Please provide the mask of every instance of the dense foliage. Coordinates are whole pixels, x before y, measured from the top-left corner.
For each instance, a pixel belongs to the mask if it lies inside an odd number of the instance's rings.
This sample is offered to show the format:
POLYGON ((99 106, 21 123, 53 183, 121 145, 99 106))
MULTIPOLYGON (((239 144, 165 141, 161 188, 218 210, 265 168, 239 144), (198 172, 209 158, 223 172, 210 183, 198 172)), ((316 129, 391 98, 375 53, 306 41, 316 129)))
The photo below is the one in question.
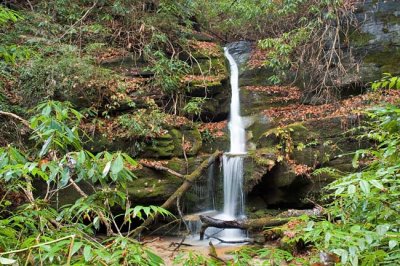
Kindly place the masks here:
POLYGON ((0 182, 2 189, 0 220, 0 264, 27 263, 69 264, 90 265, 96 264, 119 265, 159 265, 163 262, 159 257, 148 250, 141 247, 139 243, 128 237, 133 228, 132 223, 136 220, 159 212, 163 215, 171 215, 167 211, 155 206, 144 207, 140 206, 132 206, 126 191, 126 184, 134 177, 130 170, 138 164, 126 154, 120 152, 116 153, 102 152, 93 154, 83 149, 78 126, 83 115, 64 103, 50 101, 38 106, 29 124, 32 131, 31 137, 37 145, 37 152, 25 153, 11 146, 0 149, 0 182), (92 237, 99 229, 105 230, 108 236, 104 241, 92 237), (60 197, 67 194, 73 194, 68 203, 60 197), (120 210, 119 215, 115 215, 116 208, 120 210), (37 187, 44 190, 35 190, 33 184, 37 187), (126 235, 121 234, 123 227, 126 235))
MULTIPOLYGON (((363 128, 367 133, 361 136, 375 144, 372 148, 357 151, 352 162, 355 169, 360 169, 354 173, 346 174, 331 168, 323 168, 315 170, 314 175, 331 175, 337 179, 324 189, 326 193, 325 199, 328 203, 325 207, 326 219, 305 217, 299 220, 294 220, 281 228, 271 230, 278 231, 284 235, 282 242, 296 245, 300 243, 313 246, 317 252, 314 261, 322 261, 347 265, 398 265, 400 250, 399 240, 400 234, 400 203, 399 198, 400 192, 399 173, 400 157, 398 148, 400 139, 398 132, 400 127, 399 122, 400 108, 395 105, 375 107, 365 113, 370 121, 363 128)), ((392 80, 398 79, 390 76, 372 84, 374 88, 386 88, 392 80)), ((390 87, 396 87, 395 81, 390 87)))

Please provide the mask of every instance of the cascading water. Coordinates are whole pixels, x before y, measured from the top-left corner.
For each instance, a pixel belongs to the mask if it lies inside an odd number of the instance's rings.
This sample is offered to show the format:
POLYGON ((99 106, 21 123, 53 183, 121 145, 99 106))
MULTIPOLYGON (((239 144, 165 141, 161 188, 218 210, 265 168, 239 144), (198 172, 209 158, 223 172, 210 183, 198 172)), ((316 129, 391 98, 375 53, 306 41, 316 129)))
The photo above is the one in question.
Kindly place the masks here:
MULTIPOLYGON (((230 80, 232 93, 232 97, 230 107, 230 120, 228 125, 230 133, 230 150, 223 155, 223 212, 213 217, 223 220, 232 220, 239 219, 244 217, 244 203, 243 180, 243 169, 244 155, 246 155, 246 140, 244 119, 240 116, 240 105, 239 72, 238 66, 231 54, 229 53, 228 48, 224 48, 224 53, 230 64, 230 80)), ((206 235, 216 235, 225 241, 243 239, 244 237, 243 231, 238 229, 226 229, 222 231, 215 228, 207 228, 206 235)), ((205 202, 210 208, 215 209, 215 203, 214 199, 215 187, 213 172, 211 168, 209 175, 207 189, 209 194, 204 194, 204 190, 196 191, 198 197, 203 198, 209 195, 210 199, 205 202)), ((198 233, 201 225, 201 221, 194 219, 190 219, 201 214, 211 215, 216 211, 208 209, 204 212, 195 214, 187 217, 187 222, 192 233, 198 233)))
POLYGON ((240 115, 240 100, 239 77, 239 72, 237 64, 227 48, 224 48, 224 53, 229 62, 230 66, 230 79, 232 95, 230 107, 230 119, 229 123, 230 137, 230 149, 229 153, 233 155, 238 155, 246 153, 246 149, 245 130, 244 126, 243 119, 240 115))
MULTIPOLYGON (((230 139, 230 148, 229 152, 224 154, 223 158, 224 192, 224 202, 223 213, 215 217, 224 220, 233 220, 244 216, 244 204, 243 181, 243 166, 244 156, 246 153, 246 143, 245 128, 243 119, 240 115, 240 105, 239 72, 237 64, 227 48, 224 48, 225 55, 229 62, 230 66, 230 79, 232 94, 230 109, 230 119, 229 123, 230 139)), ((243 237, 242 235, 242 231, 237 229, 225 229, 221 236, 227 239, 234 239, 243 237)))

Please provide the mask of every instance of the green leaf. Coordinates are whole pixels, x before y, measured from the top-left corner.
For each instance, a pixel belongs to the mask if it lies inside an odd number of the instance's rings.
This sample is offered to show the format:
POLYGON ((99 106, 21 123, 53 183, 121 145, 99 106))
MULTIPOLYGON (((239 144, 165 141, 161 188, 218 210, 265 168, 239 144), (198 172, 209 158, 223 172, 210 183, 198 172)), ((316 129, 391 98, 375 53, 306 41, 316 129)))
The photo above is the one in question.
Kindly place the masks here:
POLYGON ((117 175, 124 167, 124 161, 121 155, 119 154, 116 159, 112 162, 111 169, 112 174, 117 175))
POLYGON ((348 194, 355 194, 356 190, 356 187, 352 184, 348 186, 348 194))
POLYGON ((164 263, 163 259, 154 253, 146 249, 145 251, 149 259, 153 266, 154 265, 164 265, 164 263))
POLYGON ((122 154, 124 158, 130 165, 134 167, 138 165, 139 164, 128 155, 124 153, 122 154))
POLYGON ((368 182, 364 180, 360 180, 360 182, 359 182, 361 190, 366 194, 369 194, 370 192, 370 187, 368 182))
POLYGON ((42 148, 39 154, 39 157, 41 157, 46 154, 49 149, 49 147, 51 143, 53 136, 50 136, 46 141, 42 147, 42 148))
POLYGON ((4 265, 8 265, 16 263, 16 260, 2 257, 0 257, 0 264, 4 265))
POLYGON ((376 180, 370 180, 369 182, 374 186, 379 189, 382 190, 384 189, 384 187, 382 183, 380 181, 376 180))
POLYGON ((340 187, 335 191, 335 195, 338 195, 342 193, 345 189, 345 188, 346 187, 342 186, 340 187))
POLYGON ((104 168, 102 173, 103 177, 107 176, 107 175, 109 172, 111 167, 111 163, 113 162, 109 161, 104 168))
POLYGON ((86 262, 88 262, 92 259, 91 246, 88 245, 84 247, 83 254, 86 262))
POLYGON ((381 224, 383 225, 378 225, 376 228, 377 233, 381 236, 385 235, 388 230, 390 229, 390 225, 386 224, 381 224))
POLYGON ((72 249, 71 254, 72 255, 74 255, 83 245, 83 243, 81 242, 75 242, 72 249))
POLYGON ((82 164, 84 163, 86 158, 85 153, 84 151, 80 151, 78 154, 77 162, 78 164, 82 164))
POLYGON ((391 250, 398 245, 398 241, 396 240, 390 240, 389 243, 389 249, 391 250))
POLYGON ((99 230, 100 226, 100 221, 99 217, 95 217, 93 220, 93 225, 96 230, 99 230))

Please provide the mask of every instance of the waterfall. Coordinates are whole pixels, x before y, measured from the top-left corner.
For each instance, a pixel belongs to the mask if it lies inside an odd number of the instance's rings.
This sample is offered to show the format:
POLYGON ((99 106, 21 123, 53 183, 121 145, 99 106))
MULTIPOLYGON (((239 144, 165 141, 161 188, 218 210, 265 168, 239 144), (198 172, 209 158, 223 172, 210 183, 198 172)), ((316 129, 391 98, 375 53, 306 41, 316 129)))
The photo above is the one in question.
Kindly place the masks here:
POLYGON ((230 149, 229 153, 234 154, 245 154, 246 152, 245 130, 242 117, 240 115, 240 100, 239 77, 239 73, 238 66, 231 54, 229 52, 227 48, 224 48, 224 52, 225 56, 228 60, 230 65, 230 80, 232 95, 230 107, 230 119, 229 123, 230 139, 230 149))
MULTIPOLYGON (((239 72, 237 64, 226 47, 224 51, 230 65, 230 79, 232 94, 230 109, 230 119, 229 123, 230 139, 230 148, 229 152, 224 154, 223 159, 224 204, 223 213, 215 217, 224 220, 233 220, 244 216, 244 203, 243 180, 243 163, 244 159, 243 155, 246 154, 246 142, 245 129, 242 117, 240 115, 240 105, 239 72)), ((232 239, 240 238, 243 237, 242 231, 237 229, 225 229, 222 233, 222 237, 232 239)))
MULTIPOLYGON (((203 201, 210 208, 201 213, 197 213, 187 217, 187 223, 192 233, 197 233, 202 223, 197 219, 192 219, 200 215, 208 213, 218 219, 225 220, 235 220, 245 217, 244 208, 244 194, 243 190, 244 158, 246 154, 246 137, 244 121, 240 114, 240 100, 239 77, 239 70, 237 64, 227 48, 224 48, 224 53, 229 62, 230 68, 230 81, 232 93, 232 97, 230 107, 230 117, 228 126, 230 134, 230 150, 223 155, 223 212, 215 215, 215 196, 217 184, 215 182, 214 169, 209 169, 207 186, 208 194, 204 192, 204 185, 199 187, 196 191, 196 195, 201 199, 209 197, 203 201)), ((242 240, 245 236, 242 230, 238 229, 224 229, 221 233, 221 229, 213 228, 208 228, 206 234, 217 236, 226 240, 242 240)))

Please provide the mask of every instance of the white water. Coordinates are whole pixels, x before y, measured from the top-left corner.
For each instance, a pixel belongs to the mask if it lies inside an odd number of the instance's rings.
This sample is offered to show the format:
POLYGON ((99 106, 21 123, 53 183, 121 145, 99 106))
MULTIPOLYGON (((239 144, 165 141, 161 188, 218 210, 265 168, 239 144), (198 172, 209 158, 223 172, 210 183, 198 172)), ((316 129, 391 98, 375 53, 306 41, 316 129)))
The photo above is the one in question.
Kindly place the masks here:
MULTIPOLYGON (((225 55, 229 62, 230 66, 230 78, 232 94, 230 109, 230 119, 229 123, 230 139, 230 148, 229 152, 223 156, 224 194, 224 202, 223 213, 215 217, 224 220, 233 220, 244 217, 244 204, 243 181, 243 163, 244 157, 240 155, 246 154, 246 148, 245 129, 242 117, 240 115, 240 105, 239 72, 238 67, 234 59, 229 52, 227 48, 225 48, 225 55)), ((227 240, 239 239, 244 237, 242 231, 237 229, 226 229, 222 232, 221 237, 227 240)))
MULTIPOLYGON (((230 79, 232 94, 230 109, 230 119, 229 123, 230 139, 230 150, 223 155, 223 191, 224 195, 223 212, 213 217, 223 220, 234 220, 244 218, 244 203, 243 180, 243 163, 246 152, 246 146, 245 125, 244 120, 240 115, 240 105, 239 72, 238 67, 234 59, 225 47, 225 55, 229 62, 230 66, 230 79)), ((225 229, 223 230, 215 228, 208 228, 205 235, 211 235, 216 236, 227 241, 238 240, 242 240, 245 236, 244 231, 237 229, 225 229)), ((198 232, 202 222, 198 220, 193 222, 189 222, 191 232, 198 232)), ((212 205, 209 207, 215 207, 214 198, 210 195, 212 205)), ((208 189, 215 185, 210 182, 210 178, 208 185, 208 189)), ((216 192, 213 188, 212 191, 216 192)))
POLYGON ((229 52, 227 48, 224 48, 224 52, 225 56, 228 60, 230 65, 230 79, 232 95, 230 107, 230 119, 229 123, 230 137, 230 149, 229 153, 234 154, 245 154, 246 150, 245 131, 243 119, 240 115, 240 100, 239 77, 239 72, 237 64, 234 59, 229 52))

